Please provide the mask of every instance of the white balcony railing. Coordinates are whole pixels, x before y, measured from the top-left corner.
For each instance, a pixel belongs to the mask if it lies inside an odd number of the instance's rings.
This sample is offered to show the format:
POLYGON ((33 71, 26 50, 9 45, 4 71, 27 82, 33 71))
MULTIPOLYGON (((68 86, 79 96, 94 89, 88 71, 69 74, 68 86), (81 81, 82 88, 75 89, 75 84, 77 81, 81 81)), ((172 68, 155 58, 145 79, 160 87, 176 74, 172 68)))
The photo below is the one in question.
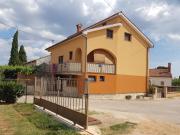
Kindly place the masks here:
MULTIPOLYGON (((49 67, 45 70, 49 72, 64 73, 80 73, 82 72, 82 68, 81 63, 77 63, 73 62, 75 63, 67 62, 69 63, 64 63, 55 65, 47 66, 49 67)), ((115 74, 115 65, 111 64, 101 64, 91 63, 87 63, 87 72, 94 73, 100 73, 115 74)))
POLYGON ((98 73, 105 73, 114 74, 115 72, 115 65, 111 64, 100 64, 88 63, 87 66, 87 72, 98 73))
POLYGON ((71 73, 77 72, 81 72, 81 63, 61 63, 63 64, 58 64, 57 67, 57 72, 60 73, 70 73, 73 72, 71 73))

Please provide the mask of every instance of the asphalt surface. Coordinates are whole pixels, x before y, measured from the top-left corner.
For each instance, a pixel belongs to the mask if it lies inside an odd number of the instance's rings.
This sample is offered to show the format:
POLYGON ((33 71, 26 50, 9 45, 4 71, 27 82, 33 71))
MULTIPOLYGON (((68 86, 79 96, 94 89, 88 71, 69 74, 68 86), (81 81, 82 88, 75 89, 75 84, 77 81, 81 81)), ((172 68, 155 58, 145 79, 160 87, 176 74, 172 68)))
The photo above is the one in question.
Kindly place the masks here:
POLYGON ((117 117, 123 118, 124 117, 125 117, 136 120, 141 119, 149 119, 160 120, 166 122, 172 122, 180 125, 180 98, 178 99, 170 99, 150 100, 133 100, 129 101, 125 100, 100 100, 96 99, 90 100, 89 108, 92 110, 97 111, 110 113, 117 117))

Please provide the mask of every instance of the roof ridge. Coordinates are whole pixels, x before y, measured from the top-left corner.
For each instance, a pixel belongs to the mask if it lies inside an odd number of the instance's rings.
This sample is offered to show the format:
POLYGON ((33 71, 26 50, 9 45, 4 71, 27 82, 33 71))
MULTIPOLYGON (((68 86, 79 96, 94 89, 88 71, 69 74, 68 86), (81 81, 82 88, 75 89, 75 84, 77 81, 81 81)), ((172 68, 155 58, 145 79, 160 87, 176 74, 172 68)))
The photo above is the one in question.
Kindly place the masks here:
POLYGON ((118 11, 120 12, 114 13, 114 14, 110 16, 105 18, 105 19, 98 21, 97 22, 92 24, 93 25, 88 26, 79 32, 77 32, 69 36, 65 39, 47 48, 46 49, 46 50, 57 45, 58 44, 59 44, 72 38, 81 34, 82 34, 82 32, 88 29, 94 27, 92 26, 96 26, 96 25, 105 21, 108 19, 109 19, 118 15, 121 13, 122 13, 122 11, 118 11))

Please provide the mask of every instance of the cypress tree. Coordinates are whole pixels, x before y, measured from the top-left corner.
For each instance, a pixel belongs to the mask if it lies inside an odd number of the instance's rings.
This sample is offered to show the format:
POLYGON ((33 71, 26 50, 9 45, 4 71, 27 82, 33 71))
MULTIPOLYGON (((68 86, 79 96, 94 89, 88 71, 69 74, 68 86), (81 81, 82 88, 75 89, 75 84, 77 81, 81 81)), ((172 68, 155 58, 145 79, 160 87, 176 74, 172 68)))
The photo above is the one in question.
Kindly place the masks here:
POLYGON ((9 62, 9 65, 16 66, 14 65, 19 65, 19 60, 18 45, 18 31, 16 31, 13 37, 13 39, 11 51, 9 62))
POLYGON ((27 58, 25 50, 23 45, 20 46, 19 55, 19 63, 20 65, 24 65, 27 61, 27 58))

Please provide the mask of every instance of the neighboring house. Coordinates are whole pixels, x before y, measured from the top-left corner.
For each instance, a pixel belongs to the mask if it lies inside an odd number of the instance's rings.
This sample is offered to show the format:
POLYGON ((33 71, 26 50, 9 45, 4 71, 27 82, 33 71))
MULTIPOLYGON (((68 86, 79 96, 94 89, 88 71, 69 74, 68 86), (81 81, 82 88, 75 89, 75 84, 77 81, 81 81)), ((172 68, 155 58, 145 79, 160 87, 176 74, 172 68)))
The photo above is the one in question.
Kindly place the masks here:
MULTIPOLYGON (((26 86, 27 84, 27 94, 31 95, 34 94, 34 89, 35 79, 35 75, 29 75, 27 76, 23 74, 18 74, 18 76, 19 82, 26 86)), ((35 60, 30 61, 25 64, 27 66, 36 66, 40 65, 44 63, 46 64, 50 64, 51 56, 49 55, 47 56, 41 57, 35 60)))
MULTIPOLYGON (((83 80, 88 77, 89 83, 89 94, 111 94, 146 93, 148 85, 148 65, 149 61, 148 58, 149 48, 152 48, 153 46, 152 42, 128 19, 121 11, 88 27, 83 29, 81 24, 77 24, 77 32, 66 39, 46 49, 51 53, 51 64, 57 64, 57 76, 67 78, 75 78, 83 80)), ((78 91, 84 92, 84 87, 80 87, 78 91)))
POLYGON ((171 63, 168 63, 168 67, 158 67, 154 69, 150 69, 149 72, 149 83, 150 85, 163 86, 171 86, 172 84, 172 78, 171 67, 171 63))
POLYGON ((41 57, 37 59, 30 61, 25 64, 27 66, 38 66, 44 63, 46 64, 50 64, 51 58, 51 56, 49 55, 47 56, 41 57))

